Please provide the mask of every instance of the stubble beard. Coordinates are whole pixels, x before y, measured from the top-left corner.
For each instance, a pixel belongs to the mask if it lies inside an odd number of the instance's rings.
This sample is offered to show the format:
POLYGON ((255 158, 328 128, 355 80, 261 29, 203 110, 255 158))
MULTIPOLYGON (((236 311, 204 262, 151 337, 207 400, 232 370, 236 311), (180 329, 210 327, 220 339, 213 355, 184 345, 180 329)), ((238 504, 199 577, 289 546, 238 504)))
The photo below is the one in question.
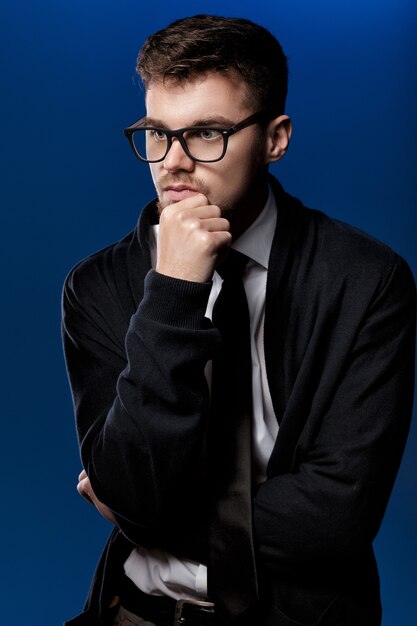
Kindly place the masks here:
MULTIPOLYGON (((222 217, 232 222, 241 209, 240 205, 243 201, 237 202, 223 202, 221 205, 211 198, 210 191, 202 179, 198 178, 189 178, 179 175, 173 175, 167 172, 158 182, 156 188, 158 199, 157 197, 156 205, 159 217, 168 205, 175 204, 175 201, 171 201, 163 202, 161 199, 162 189, 172 184, 180 185, 181 184, 188 185, 199 192, 206 196, 208 204, 214 204, 220 207, 222 217)), ((262 143, 254 150, 253 159, 258 168, 254 177, 254 181, 258 178, 259 174, 267 172, 262 161, 262 143)))
POLYGON ((172 176, 171 174, 167 174, 162 179, 158 181, 156 188, 158 198, 156 202, 157 211, 159 216, 166 207, 176 203, 173 201, 168 201, 164 202, 161 200, 162 194, 162 189, 171 185, 181 185, 181 184, 189 186, 206 196, 210 205, 211 201, 209 197, 209 190, 203 181, 198 178, 189 179, 179 176, 172 176))
POLYGON ((209 205, 216 204, 221 210, 222 216, 228 219, 233 215, 236 209, 235 203, 229 202, 225 202, 220 205, 213 200, 209 190, 205 183, 200 179, 196 178, 196 179, 189 180, 179 177, 172 177, 170 174, 161 179, 156 187, 157 195, 156 206, 159 217, 165 208, 175 203, 175 201, 169 201, 163 202, 161 198, 162 196, 162 189, 172 184, 181 184, 188 185, 206 197, 209 205))

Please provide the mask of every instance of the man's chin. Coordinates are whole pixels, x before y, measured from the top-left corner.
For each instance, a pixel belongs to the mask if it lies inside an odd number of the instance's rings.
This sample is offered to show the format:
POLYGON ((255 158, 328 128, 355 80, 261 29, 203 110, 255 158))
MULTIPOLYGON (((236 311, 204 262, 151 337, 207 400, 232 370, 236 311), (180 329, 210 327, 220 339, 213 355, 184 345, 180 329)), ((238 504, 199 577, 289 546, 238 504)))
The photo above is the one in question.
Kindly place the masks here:
POLYGON ((162 201, 159 197, 156 201, 156 205, 158 213, 159 217, 160 216, 164 209, 169 206, 176 203, 176 201, 172 200, 168 200, 162 201))
POLYGON ((163 210, 167 205, 162 203, 159 199, 156 202, 156 206, 159 217, 161 215, 163 210))
POLYGON ((156 202, 156 203, 158 214, 159 216, 166 207, 176 203, 180 201, 181 200, 177 200, 168 198, 164 200, 162 200, 159 196, 156 202))
MULTIPOLYGON (((232 218, 235 213, 235 207, 231 205, 227 205, 220 209, 223 217, 229 220, 232 218)), ((157 211, 159 216, 160 216, 165 208, 175 203, 176 202, 172 200, 163 202, 159 199, 157 199, 156 204, 157 211)))

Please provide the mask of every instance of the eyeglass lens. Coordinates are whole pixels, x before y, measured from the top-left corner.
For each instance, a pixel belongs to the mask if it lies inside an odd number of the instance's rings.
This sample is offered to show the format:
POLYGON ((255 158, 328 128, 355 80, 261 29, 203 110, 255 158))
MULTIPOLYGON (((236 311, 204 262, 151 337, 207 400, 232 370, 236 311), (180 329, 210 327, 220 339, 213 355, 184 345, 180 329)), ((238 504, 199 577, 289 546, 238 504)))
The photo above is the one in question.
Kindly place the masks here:
MULTIPOLYGON (((219 159, 222 157, 225 139, 224 135, 216 129, 206 128, 198 130, 190 130, 184 131, 182 135, 191 156, 197 160, 208 161, 219 159)), ((168 137, 162 129, 136 129, 133 135, 133 141, 137 152, 143 160, 156 161, 163 159, 167 154, 169 143, 168 137)), ((174 137, 172 141, 178 141, 174 137)))

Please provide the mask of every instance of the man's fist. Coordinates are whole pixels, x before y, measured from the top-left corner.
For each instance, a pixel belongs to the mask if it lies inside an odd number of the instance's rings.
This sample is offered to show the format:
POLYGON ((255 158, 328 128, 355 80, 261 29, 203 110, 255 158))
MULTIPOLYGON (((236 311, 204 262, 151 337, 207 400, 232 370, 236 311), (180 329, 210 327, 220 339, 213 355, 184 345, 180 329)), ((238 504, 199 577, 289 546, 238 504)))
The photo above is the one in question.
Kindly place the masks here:
POLYGON ((158 249, 156 271, 172 277, 195 282, 207 282, 211 280, 218 258, 232 242, 229 222, 221 216, 221 209, 214 205, 209 205, 206 196, 198 194, 165 207, 161 213, 158 240, 158 249))

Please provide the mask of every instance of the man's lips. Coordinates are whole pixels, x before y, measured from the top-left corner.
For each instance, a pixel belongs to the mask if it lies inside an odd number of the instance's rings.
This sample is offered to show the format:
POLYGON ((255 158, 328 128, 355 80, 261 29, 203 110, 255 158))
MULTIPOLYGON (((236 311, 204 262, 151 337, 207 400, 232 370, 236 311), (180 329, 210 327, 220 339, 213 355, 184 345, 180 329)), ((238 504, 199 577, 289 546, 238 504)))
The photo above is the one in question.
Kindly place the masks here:
POLYGON ((200 193, 201 191, 188 185, 180 184, 182 185, 170 185, 163 188, 163 193, 169 200, 174 201, 179 201, 200 193))

